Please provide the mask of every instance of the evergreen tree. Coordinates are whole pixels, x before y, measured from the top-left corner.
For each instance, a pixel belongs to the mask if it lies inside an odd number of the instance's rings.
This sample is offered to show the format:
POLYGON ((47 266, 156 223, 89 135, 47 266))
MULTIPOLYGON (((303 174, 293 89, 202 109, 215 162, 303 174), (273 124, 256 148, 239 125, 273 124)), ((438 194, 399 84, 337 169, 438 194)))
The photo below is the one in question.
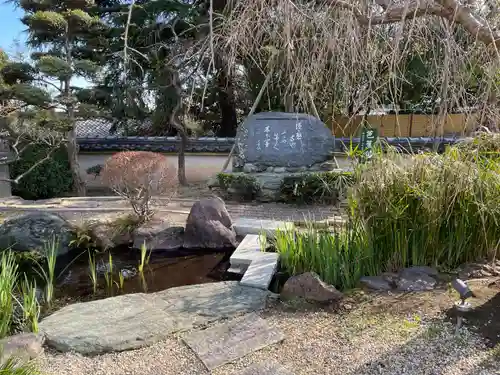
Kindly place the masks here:
MULTIPOLYGON (((76 120, 83 117, 92 117, 98 114, 96 107, 81 103, 76 96, 78 89, 72 86, 72 79, 78 76, 91 79, 97 74, 99 65, 95 61, 88 59, 82 59, 76 56, 75 48, 89 38, 103 33, 106 28, 99 18, 89 15, 88 10, 94 4, 89 0, 20 0, 19 5, 26 12, 22 20, 28 28, 29 36, 28 43, 38 51, 32 54, 33 64, 30 68, 34 75, 30 91, 36 89, 41 95, 42 91, 45 99, 49 96, 52 110, 35 111, 36 123, 52 127, 65 134, 65 141, 74 182, 74 188, 76 193, 81 196, 85 195, 85 185, 79 174, 78 151, 75 128, 76 120)), ((26 101, 31 106, 37 104, 26 101)), ((14 93, 15 97, 19 97, 19 93, 14 93)))

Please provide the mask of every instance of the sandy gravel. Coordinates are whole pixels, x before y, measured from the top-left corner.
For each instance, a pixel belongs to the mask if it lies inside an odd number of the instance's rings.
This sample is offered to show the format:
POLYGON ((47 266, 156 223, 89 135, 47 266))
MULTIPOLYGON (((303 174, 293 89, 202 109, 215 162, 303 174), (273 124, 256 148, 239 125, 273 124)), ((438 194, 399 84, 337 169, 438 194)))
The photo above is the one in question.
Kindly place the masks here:
MULTIPOLYGON (((254 353, 235 362, 216 369, 211 374, 218 375, 236 374, 252 363, 273 359, 296 374, 335 375, 385 374, 390 375, 415 374, 444 375, 487 375, 500 374, 500 350, 486 348, 481 339, 466 329, 458 336, 454 336, 454 326, 441 314, 441 307, 448 304, 449 300, 436 302, 430 294, 427 299, 419 296, 417 300, 380 300, 361 303, 357 299, 355 305, 348 305, 342 309, 322 309, 308 305, 278 302, 260 315, 270 323, 278 327, 287 335, 284 342, 254 353)), ((210 374, 193 353, 177 338, 172 338, 145 349, 88 358, 73 354, 58 354, 46 352, 39 362, 46 375, 81 375, 85 374, 102 375, 185 375, 210 374)))

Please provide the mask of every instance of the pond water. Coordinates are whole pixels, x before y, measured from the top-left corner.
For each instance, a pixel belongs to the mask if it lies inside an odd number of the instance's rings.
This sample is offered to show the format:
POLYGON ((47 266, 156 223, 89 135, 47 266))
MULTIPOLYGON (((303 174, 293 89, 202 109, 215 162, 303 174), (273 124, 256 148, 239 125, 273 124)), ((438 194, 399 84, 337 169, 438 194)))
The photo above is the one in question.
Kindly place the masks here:
POLYGON ((58 296, 80 298, 105 296, 144 292, 155 292, 179 286, 208 283, 225 280, 238 280, 237 276, 226 273, 230 265, 228 261, 233 251, 209 251, 205 249, 187 252, 156 252, 152 253, 148 263, 144 265, 143 273, 138 271, 141 258, 139 250, 124 248, 111 251, 112 260, 110 265, 108 252, 96 253, 95 258, 95 265, 97 280, 95 292, 91 276, 88 253, 83 254, 60 275, 57 283, 56 292, 58 296))

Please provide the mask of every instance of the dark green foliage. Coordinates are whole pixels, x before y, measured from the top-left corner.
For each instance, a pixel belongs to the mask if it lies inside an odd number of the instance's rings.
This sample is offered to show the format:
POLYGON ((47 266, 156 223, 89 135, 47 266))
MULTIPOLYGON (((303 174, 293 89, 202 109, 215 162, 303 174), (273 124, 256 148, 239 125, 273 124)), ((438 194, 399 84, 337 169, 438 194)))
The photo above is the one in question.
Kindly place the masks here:
POLYGON ((220 173, 217 175, 217 179, 219 186, 222 190, 230 195, 235 195, 239 198, 245 200, 251 200, 255 199, 258 194, 260 190, 260 186, 255 178, 242 173, 220 173))
MULTIPOLYGON (((59 197, 71 191, 73 183, 71 172, 66 149, 62 147, 52 154, 51 158, 38 166, 32 171, 22 178, 18 184, 13 184, 13 194, 21 197, 25 199, 46 199, 55 197, 59 197)), ((10 165, 10 170, 11 178, 15 178, 23 173, 35 163, 46 156, 49 150, 46 146, 38 144, 31 146, 22 153, 20 160, 10 165)))
POLYGON ((34 70, 29 64, 25 63, 12 62, 5 64, 0 71, 0 75, 1 75, 5 84, 10 85, 21 82, 29 82, 33 80, 34 70))
POLYGON ((289 203, 297 203, 301 204, 308 203, 336 203, 341 197, 346 196, 347 189, 351 186, 354 180, 353 174, 349 172, 317 172, 315 173, 306 173, 299 175, 294 175, 285 177, 280 188, 281 199, 289 203))
POLYGON ((100 176, 101 173, 104 166, 102 164, 98 164, 91 167, 87 168, 86 173, 90 175, 94 175, 95 177, 100 176))

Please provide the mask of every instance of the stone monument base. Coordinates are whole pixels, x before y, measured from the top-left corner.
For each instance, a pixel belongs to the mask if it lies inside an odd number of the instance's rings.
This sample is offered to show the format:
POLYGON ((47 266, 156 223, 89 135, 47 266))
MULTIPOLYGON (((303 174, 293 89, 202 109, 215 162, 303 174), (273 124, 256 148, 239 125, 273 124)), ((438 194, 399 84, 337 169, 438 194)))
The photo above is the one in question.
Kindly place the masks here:
MULTIPOLYGON (((338 176, 345 176, 349 179, 351 172, 341 169, 336 169, 334 162, 329 161, 308 168, 304 167, 300 168, 272 167, 268 167, 263 171, 258 169, 251 165, 246 164, 244 167, 245 172, 227 172, 218 174, 218 176, 209 182, 209 187, 216 190, 223 199, 241 201, 278 202, 293 203, 290 201, 301 201, 300 196, 293 197, 293 187, 289 184, 294 183, 303 187, 307 183, 315 179, 319 180, 332 179, 338 176)), ((327 194, 322 194, 323 202, 334 204, 339 200, 343 198, 343 192, 330 190, 327 194)), ((312 199, 313 201, 315 197, 303 197, 312 199)))

